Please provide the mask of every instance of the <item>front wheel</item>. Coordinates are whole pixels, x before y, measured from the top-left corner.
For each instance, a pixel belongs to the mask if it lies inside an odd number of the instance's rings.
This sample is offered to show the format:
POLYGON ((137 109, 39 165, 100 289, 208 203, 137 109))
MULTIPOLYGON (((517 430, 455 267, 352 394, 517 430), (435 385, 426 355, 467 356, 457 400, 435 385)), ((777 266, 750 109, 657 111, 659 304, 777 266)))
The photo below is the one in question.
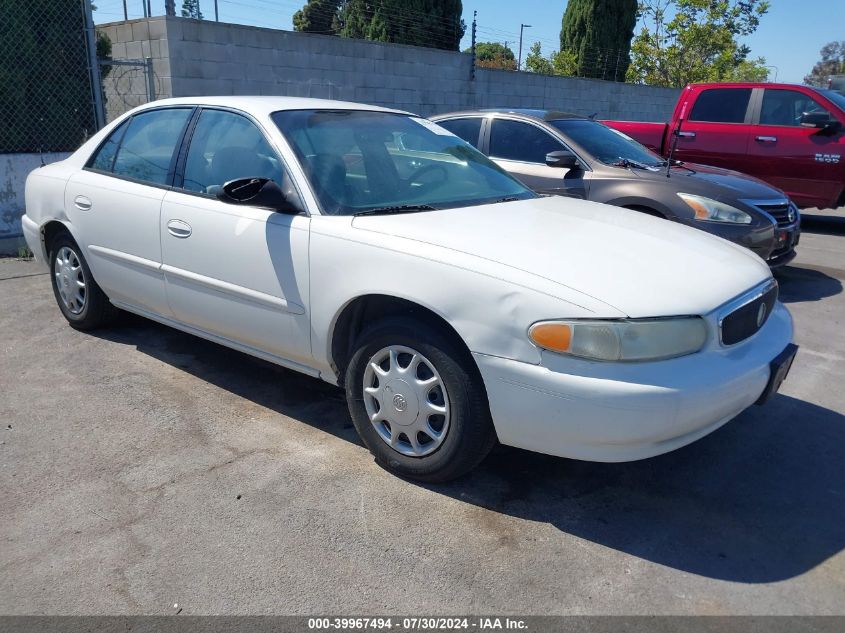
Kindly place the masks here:
POLYGON ((397 475, 428 482, 443 482, 458 477, 475 467, 487 454, 496 441, 484 387, 470 355, 427 322, 408 319, 390 319, 377 324, 367 330, 359 337, 345 376, 346 394, 351 417, 361 438, 380 464, 397 475))

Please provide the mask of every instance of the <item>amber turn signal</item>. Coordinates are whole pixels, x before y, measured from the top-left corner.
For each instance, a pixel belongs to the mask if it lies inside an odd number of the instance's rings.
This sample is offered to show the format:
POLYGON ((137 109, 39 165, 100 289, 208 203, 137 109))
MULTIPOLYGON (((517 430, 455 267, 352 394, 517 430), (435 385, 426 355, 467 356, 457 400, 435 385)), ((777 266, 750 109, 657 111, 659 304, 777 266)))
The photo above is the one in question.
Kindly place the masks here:
POLYGON ((535 344, 543 348, 558 352, 565 352, 569 350, 572 338, 572 331, 570 326, 566 324, 553 322, 541 322, 532 326, 529 331, 529 337, 535 344))

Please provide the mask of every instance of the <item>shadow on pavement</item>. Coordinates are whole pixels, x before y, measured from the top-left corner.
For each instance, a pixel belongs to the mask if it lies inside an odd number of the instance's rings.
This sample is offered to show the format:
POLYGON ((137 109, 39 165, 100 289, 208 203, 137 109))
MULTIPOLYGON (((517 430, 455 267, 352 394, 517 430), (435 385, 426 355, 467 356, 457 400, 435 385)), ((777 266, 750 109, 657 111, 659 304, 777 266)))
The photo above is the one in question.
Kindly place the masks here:
MULTIPOLYGON (((776 582, 803 574, 844 549, 845 537, 845 415, 784 395, 778 395, 764 407, 752 407, 720 430, 686 448, 646 461, 617 464, 600 464, 556 458, 500 446, 471 474, 451 484, 425 487, 434 492, 499 513, 553 525, 563 532, 656 563, 701 576, 746 583, 776 582)), ((116 328, 96 333, 103 338, 128 345, 232 393, 350 442, 360 444, 348 415, 342 390, 319 381, 128 314, 116 328)))
POLYGON ((786 304, 801 302, 818 301, 842 292, 843 286, 840 280, 819 270, 790 265, 777 270, 775 274, 779 284, 779 299, 786 304))

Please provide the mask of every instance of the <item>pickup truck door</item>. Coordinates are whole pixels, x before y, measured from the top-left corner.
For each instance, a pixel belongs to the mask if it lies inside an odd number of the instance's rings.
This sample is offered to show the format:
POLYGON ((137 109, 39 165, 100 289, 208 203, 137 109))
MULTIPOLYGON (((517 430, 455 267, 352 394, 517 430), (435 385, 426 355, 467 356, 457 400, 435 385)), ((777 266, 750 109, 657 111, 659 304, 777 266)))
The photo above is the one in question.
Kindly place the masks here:
MULTIPOLYGON (((751 104, 752 88, 717 88, 705 89, 696 95, 691 105, 687 103, 687 110, 673 158, 687 162, 697 163, 752 173, 747 154, 749 139, 749 126, 752 111, 751 104)), ((668 131, 664 153, 669 153, 672 141, 674 128, 668 131)))
POLYGON ((752 129, 749 155, 755 166, 754 175, 785 191, 796 203, 803 207, 826 206, 834 204, 840 195, 843 187, 843 165, 845 161, 845 133, 842 126, 836 131, 801 126, 802 114, 812 112, 825 112, 833 120, 834 115, 811 95, 802 91, 779 88, 766 88, 763 93, 760 106, 752 129))
POLYGON ((256 122, 242 114, 222 109, 203 108, 188 135, 191 144, 181 151, 174 188, 163 197, 160 226, 162 263, 168 300, 175 318, 181 323, 270 356, 271 360, 301 369, 310 365, 309 281, 308 268, 310 218, 303 214, 283 213, 257 207, 228 204, 217 199, 215 193, 225 182, 244 177, 265 177, 274 180, 296 200, 296 190, 281 159, 256 122))
POLYGON ((586 199, 588 194, 589 180, 589 172, 548 166, 544 163, 546 154, 553 151, 570 150, 560 141, 538 125, 523 121, 498 117, 490 119, 489 138, 486 152, 492 160, 527 186, 537 192, 586 199))

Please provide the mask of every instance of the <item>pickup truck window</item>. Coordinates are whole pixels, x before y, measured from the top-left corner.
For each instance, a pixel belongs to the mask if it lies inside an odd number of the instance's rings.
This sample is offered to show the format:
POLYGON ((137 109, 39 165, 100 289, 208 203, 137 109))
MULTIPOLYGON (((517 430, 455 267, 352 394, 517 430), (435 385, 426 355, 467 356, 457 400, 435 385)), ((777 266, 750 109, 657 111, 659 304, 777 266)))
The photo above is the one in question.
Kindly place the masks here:
POLYGON ((799 127, 801 118, 804 113, 828 111, 808 95, 794 90, 772 89, 766 89, 764 93, 759 124, 764 125, 788 126, 799 127))
POLYGON ((845 94, 832 90, 818 90, 819 93, 828 99, 835 104, 845 113, 845 94))
POLYGON ((490 156, 501 159, 544 164, 547 153, 565 149, 562 144, 546 132, 535 126, 522 122, 504 119, 493 119, 490 142, 490 156))
POLYGON ((718 88, 701 91, 694 104, 689 120, 703 122, 734 123, 744 123, 752 89, 748 88, 718 88))

